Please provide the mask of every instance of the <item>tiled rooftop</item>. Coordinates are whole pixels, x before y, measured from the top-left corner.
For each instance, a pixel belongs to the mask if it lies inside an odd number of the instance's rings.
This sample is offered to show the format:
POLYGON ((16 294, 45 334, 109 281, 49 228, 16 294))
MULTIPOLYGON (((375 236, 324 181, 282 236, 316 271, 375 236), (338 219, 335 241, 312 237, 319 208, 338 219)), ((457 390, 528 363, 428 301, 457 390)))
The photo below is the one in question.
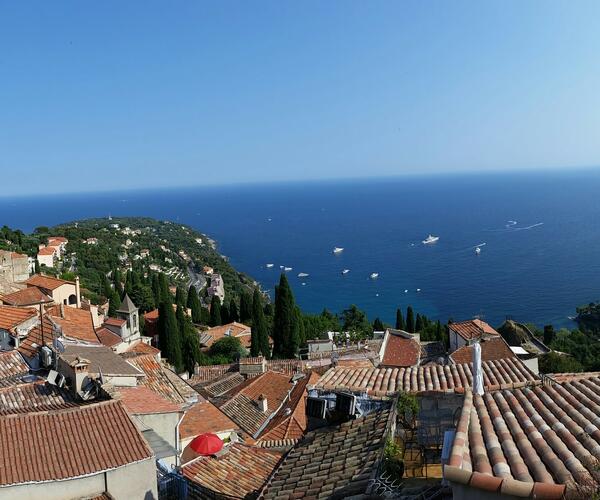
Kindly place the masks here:
POLYGON ((400 332, 396 332, 389 330, 386 333, 383 345, 384 350, 381 357, 381 365, 389 367, 408 367, 418 365, 421 355, 421 349, 419 341, 413 338, 408 338, 400 332))
POLYGON ((211 328, 204 332, 208 336, 205 346, 209 347, 216 341, 227 336, 238 337, 243 347, 249 348, 250 344, 251 328, 243 324, 237 322, 233 322, 228 324, 211 328))
POLYGON ((0 300, 7 305, 18 306, 27 306, 36 304, 53 302, 51 301, 53 300, 36 287, 29 287, 0 297, 0 300))
POLYGON ((499 335, 499 333, 487 323, 479 319, 470 320, 459 322, 454 322, 449 325, 450 329, 457 332, 462 337, 466 340, 471 340, 479 338, 484 334, 487 335, 499 335))
POLYGON ((29 331, 25 339, 19 345, 18 350, 20 353, 29 358, 35 357, 43 345, 52 345, 54 325, 47 315, 44 315, 42 322, 37 325, 29 331))
POLYGON ((253 498, 265 483, 281 459, 282 453, 237 443, 227 446, 225 455, 217 457, 200 457, 183 466, 182 473, 192 484, 192 488, 197 487, 211 498, 216 493, 219 498, 253 498))
POLYGON ((383 410, 339 425, 310 432, 292 449, 270 479, 262 493, 264 499, 289 499, 344 498, 368 493, 370 480, 376 476, 378 464, 386 441, 391 416, 389 410, 383 410))
POLYGON ((195 384, 195 388, 206 396, 213 398, 221 396, 243 383, 246 379, 238 372, 228 372, 223 375, 206 383, 195 384))
POLYGON ((48 290, 53 290, 65 284, 75 285, 75 282, 68 281, 53 277, 39 274, 37 274, 29 278, 25 283, 29 286, 33 286, 48 290))
POLYGON ((101 345, 95 346, 66 344, 60 357, 70 364, 80 358, 90 361, 89 372, 93 374, 100 374, 100 372, 105 376, 129 376, 142 377, 143 373, 122 358, 111 349, 101 345))
POLYGON ((179 431, 181 439, 184 439, 197 436, 204 433, 216 433, 236 430, 238 427, 229 417, 222 412, 214 405, 207 401, 202 401, 192 406, 186 413, 180 425, 179 431))
POLYGON ((176 386, 170 381, 161 364, 151 355, 141 355, 127 359, 128 361, 145 374, 144 378, 138 383, 147 387, 161 396, 176 404, 183 405, 186 403, 186 398, 178 391, 176 386))
POLYGON ((62 335, 70 339, 78 340, 90 343, 100 344, 94 328, 91 312, 81 309, 65 306, 53 306, 48 310, 48 314, 53 322, 61 328, 62 335))
MULTIPOLYGON (((351 369, 338 367, 329 369, 319 380, 315 387, 322 389, 344 389, 357 392, 366 392, 372 395, 381 396, 388 395, 400 391, 414 393, 429 391, 440 391, 463 392, 466 388, 471 386, 472 378, 471 364, 463 364, 445 365, 429 364, 424 366, 405 368, 377 368, 351 369)), ((538 383, 539 379, 517 358, 483 362, 484 385, 489 389, 538 383)))
POLYGON ((143 414, 166 413, 176 412, 180 411, 180 405, 171 402, 145 386, 137 386, 135 387, 122 387, 118 389, 118 395, 115 397, 122 402, 128 413, 133 414, 143 414))
POLYGON ((105 346, 110 347, 114 347, 122 342, 122 338, 118 335, 104 327, 102 327, 96 330, 96 334, 100 342, 105 346))
POLYGON ((161 351, 155 347, 142 341, 139 341, 127 348, 125 352, 129 353, 133 353, 136 355, 150 354, 155 356, 161 353, 161 351))
POLYGON ((27 308, 4 305, 0 305, 0 328, 15 333, 14 329, 21 324, 38 315, 38 311, 34 308, 27 308))
POLYGON ((489 392, 482 396, 466 393, 449 462, 444 475, 454 482, 469 485, 473 488, 489 491, 499 491, 506 495, 527 496, 550 499, 590 497, 600 486, 600 377, 593 377, 565 383, 489 392))
MULTIPOLYGON (((480 341, 481 351, 481 355, 482 361, 493 361, 503 359, 515 359, 516 356, 502 337, 496 337, 480 341)), ((461 347, 452 353, 449 357, 456 363, 468 363, 472 362, 473 352, 473 347, 469 345, 461 347)))
POLYGON ((238 366, 237 363, 233 363, 229 364, 201 366, 196 368, 196 373, 191 377, 189 381, 191 385, 194 385, 202 383, 211 381, 219 377, 228 372, 232 372, 237 371, 238 366))
POLYGON ((0 387, 5 387, 20 383, 23 376, 27 375, 29 371, 29 367, 21 355, 18 351, 12 350, 14 351, 0 352, 0 387))
POLYGON ((104 325, 116 326, 119 327, 123 326, 126 322, 126 320, 125 319, 109 317, 104 321, 104 325))
POLYGON ((40 411, 48 411, 73 407, 78 405, 69 392, 44 382, 34 382, 1 389, 0 390, 0 415, 35 412, 40 411))
POLYGON ((0 486, 27 483, 69 479, 97 473, 135 462, 152 458, 153 454, 146 442, 126 413, 121 403, 116 401, 108 401, 99 403, 56 411, 9 415, 0 417, 0 436, 3 436, 0 452, 0 486))

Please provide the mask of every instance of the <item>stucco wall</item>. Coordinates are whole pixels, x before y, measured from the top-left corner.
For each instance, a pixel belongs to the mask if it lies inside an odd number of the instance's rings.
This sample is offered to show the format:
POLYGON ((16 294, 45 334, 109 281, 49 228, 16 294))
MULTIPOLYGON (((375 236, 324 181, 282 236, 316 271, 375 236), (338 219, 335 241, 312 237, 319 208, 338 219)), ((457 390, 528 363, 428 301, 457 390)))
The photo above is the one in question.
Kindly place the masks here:
MULTIPOLYGON (((139 414, 135 416, 140 420, 168 443, 175 449, 177 449, 177 445, 176 428, 182 413, 176 412, 171 413, 163 413, 147 414, 145 415, 139 414)), ((162 458, 162 460, 169 465, 176 465, 176 456, 162 458)))
POLYGON ((5 500, 63 500, 98 495, 107 491, 117 500, 141 499, 148 500, 158 498, 155 462, 152 458, 144 461, 99 474, 70 480, 21 485, 0 488, 0 499, 5 500))

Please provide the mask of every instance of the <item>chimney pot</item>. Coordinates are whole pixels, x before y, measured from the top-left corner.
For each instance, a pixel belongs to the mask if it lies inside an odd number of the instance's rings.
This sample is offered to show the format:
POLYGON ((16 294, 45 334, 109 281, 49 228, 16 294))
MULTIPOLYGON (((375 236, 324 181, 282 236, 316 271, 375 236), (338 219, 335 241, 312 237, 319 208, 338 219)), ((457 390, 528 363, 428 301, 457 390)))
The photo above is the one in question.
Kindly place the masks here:
POLYGON ((268 409, 268 404, 266 396, 264 394, 260 394, 258 398, 258 404, 259 408, 262 412, 266 412, 268 409))

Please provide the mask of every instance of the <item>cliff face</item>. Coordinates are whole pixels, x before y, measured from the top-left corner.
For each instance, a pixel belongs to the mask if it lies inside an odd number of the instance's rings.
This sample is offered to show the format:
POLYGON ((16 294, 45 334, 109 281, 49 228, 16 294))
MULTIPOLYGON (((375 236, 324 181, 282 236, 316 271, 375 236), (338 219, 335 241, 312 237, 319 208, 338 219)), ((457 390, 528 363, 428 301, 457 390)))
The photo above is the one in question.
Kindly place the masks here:
POLYGON ((543 354, 551 351, 542 341, 535 337, 526 325, 510 320, 506 320, 497 330, 510 346, 520 346, 532 354, 543 354))

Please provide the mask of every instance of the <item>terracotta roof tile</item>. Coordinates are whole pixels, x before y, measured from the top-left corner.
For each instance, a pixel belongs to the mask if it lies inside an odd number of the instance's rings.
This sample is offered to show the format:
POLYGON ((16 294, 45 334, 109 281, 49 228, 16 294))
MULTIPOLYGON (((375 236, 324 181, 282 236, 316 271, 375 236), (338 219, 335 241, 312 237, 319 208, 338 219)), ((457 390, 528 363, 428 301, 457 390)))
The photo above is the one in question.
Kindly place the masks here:
POLYGON ((483 480, 483 476, 496 478, 496 487, 507 495, 517 496, 518 491, 530 496, 549 498, 585 498, 600 488, 600 475, 598 468, 600 451, 600 377, 591 377, 564 383, 488 392, 481 396, 467 392, 445 475, 455 482, 467 483, 473 488, 488 489, 493 486, 490 480, 483 480))
POLYGON ((207 397, 213 398, 221 396, 231 391, 247 380, 238 372, 228 372, 221 376, 208 382, 201 383, 194 386, 197 390, 207 397))
POLYGON ((34 286, 43 289, 51 291, 65 284, 75 285, 75 282, 68 281, 53 277, 39 274, 36 274, 24 282, 29 286, 34 286))
POLYGON ((122 402, 129 414, 142 414, 169 413, 182 411, 180 405, 176 404, 161 396, 147 387, 143 386, 135 387, 122 387, 118 389, 117 398, 122 402))
MULTIPOLYGON (((503 359, 513 359, 517 358, 506 342, 502 337, 484 339, 480 343, 482 361, 493 361, 503 359)), ((456 363, 468 363, 472 362, 473 352, 473 347, 469 345, 461 347, 452 353, 449 357, 456 363)))
POLYGON ((204 433, 216 433, 236 430, 238 427, 229 417, 222 412, 214 405, 207 401, 196 403, 197 404, 188 409, 180 425, 179 430, 181 439, 184 439, 197 436, 204 433))
MULTIPOLYGON (((471 364, 459 364, 447 365, 429 364, 416 367, 402 368, 378 368, 350 369, 337 367, 329 369, 319 380, 315 387, 322 389, 343 389, 359 392, 366 392, 372 395, 383 396, 392 394, 400 391, 414 393, 430 391, 451 392, 462 392, 472 384, 472 371, 471 364)), ((484 376, 484 385, 489 389, 497 389, 505 385, 515 386, 536 383, 540 383, 540 379, 517 358, 482 362, 484 376)))
POLYGON ((49 303, 53 300, 36 287, 29 287, 6 295, 0 296, 0 300, 7 305, 18 306, 25 306, 36 305, 42 303, 49 303))
POLYGON ((142 341, 139 341, 127 348, 125 352, 129 353, 133 353, 137 355, 141 355, 148 354, 155 356, 161 353, 161 351, 155 347, 142 341))
POLYGON ((160 363, 151 355, 141 355, 127 359, 128 361, 144 373, 144 377, 140 383, 166 399, 176 404, 182 405, 186 403, 185 397, 179 392, 175 386, 169 379, 160 363))
POLYGON ((54 410, 75 407, 79 405, 73 397, 70 392, 49 384, 42 381, 38 382, 23 384, 7 388, 0 389, 0 415, 4 415, 20 413, 28 413, 42 411, 50 411, 54 410))
POLYGON ((15 328, 25 322, 38 315, 38 311, 34 308, 27 308, 4 305, 0 305, 0 329, 8 330, 12 333, 15 333, 15 328))
POLYGON ((250 498, 255 497, 281 459, 281 453, 256 447, 236 443, 228 446, 224 455, 216 457, 200 457, 182 467, 182 474, 190 481, 192 490, 196 487, 202 492, 212 497, 216 493, 219 497, 236 498, 250 498))
POLYGON ((479 338, 483 335, 499 335, 499 333, 487 323, 478 319, 469 320, 460 322, 453 322, 448 327, 457 333, 466 340, 471 340, 479 338))
POLYGON ((107 325, 116 326, 120 327, 126 323, 125 319, 109 317, 110 318, 105 319, 104 324, 107 325))
POLYGON ((122 338, 118 335, 111 331, 103 327, 96 330, 96 334, 100 342, 105 346, 110 347, 114 347, 122 342, 122 338))
POLYGON ((142 371, 133 366, 117 354, 110 348, 102 345, 94 346, 86 345, 66 344, 63 351, 59 356, 69 364, 81 358, 88 360, 90 364, 88 369, 90 373, 98 375, 101 373, 106 376, 126 376, 141 377, 144 375, 142 371))
POLYGON ((68 338, 76 340, 80 340, 85 342, 99 344, 100 342, 95 332, 91 312, 86 310, 69 307, 54 306, 48 309, 48 314, 53 322, 58 325, 63 335, 68 338))
POLYGON ((125 411, 121 403, 115 400, 95 404, 49 412, 41 412, 11 415, 0 417, 0 434, 3 438, 3 444, 0 448, 0 485, 5 486, 13 484, 61 480, 79 477, 112 469, 132 463, 152 458, 153 454, 148 445, 125 411))
POLYGON ((413 338, 408 338, 398 333, 392 333, 389 329, 386 333, 384 341, 384 350, 381 363, 383 366, 394 367, 408 367, 418 365, 421 355, 421 349, 419 341, 413 338))
POLYGON ((204 342, 205 347, 210 347, 214 342, 228 336, 238 337, 243 347, 249 348, 250 344, 251 328, 243 324, 237 322, 233 322, 228 324, 211 328, 202 333, 207 336, 208 341, 204 342))
POLYGON ((14 351, 0 352, 0 387, 10 386, 16 384, 21 383, 21 379, 29 373, 29 367, 21 355, 18 351, 12 350, 14 351))
POLYGON ((18 350, 21 354, 29 358, 32 358, 38 354, 42 346, 47 345, 52 345, 53 339, 53 331, 55 326, 46 314, 45 316, 44 314, 42 322, 37 325, 29 331, 25 339, 19 345, 18 350))
POLYGON ((375 476, 389 430, 390 410, 382 410, 333 427, 324 428, 310 432, 291 450, 277 469, 263 490, 261 498, 271 499, 316 498, 344 498, 366 493, 371 480, 375 476))

